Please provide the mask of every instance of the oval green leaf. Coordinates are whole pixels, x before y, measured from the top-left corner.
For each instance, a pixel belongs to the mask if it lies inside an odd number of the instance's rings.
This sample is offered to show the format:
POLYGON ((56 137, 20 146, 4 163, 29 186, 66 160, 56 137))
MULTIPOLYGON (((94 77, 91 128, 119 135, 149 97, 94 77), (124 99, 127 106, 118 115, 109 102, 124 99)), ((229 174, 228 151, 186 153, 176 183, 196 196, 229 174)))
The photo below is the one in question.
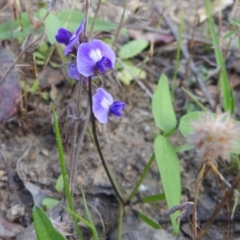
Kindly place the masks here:
POLYGON ((143 40, 133 40, 129 42, 121 47, 119 51, 119 57, 122 59, 128 59, 133 57, 137 55, 143 51, 148 45, 148 42, 143 40))
POLYGON ((57 230, 56 231, 52 224, 48 217, 42 209, 36 206, 34 206, 33 210, 33 214, 34 226, 38 240, 66 240, 65 236, 64 238, 57 230))
POLYGON ((159 129, 163 131, 165 135, 167 133, 168 133, 173 130, 176 126, 177 122, 175 114, 172 103, 171 98, 168 81, 167 77, 163 74, 162 74, 159 80, 159 82, 156 90, 153 95, 152 102, 152 111, 154 119, 155 122, 159 129))
MULTIPOLYGON (((49 14, 47 18, 45 19, 44 24, 45 22, 45 27, 47 38, 50 44, 54 44, 56 41, 55 36, 57 33, 57 31, 61 26, 60 22, 57 15, 49 14)), ((39 12, 40 18, 43 18, 46 13, 46 10, 44 9, 40 9, 39 12)))
POLYGON ((199 119, 200 117, 201 119, 202 114, 206 112, 197 111, 193 111, 195 112, 191 112, 181 117, 179 127, 179 129, 183 136, 186 137, 190 134, 192 130, 192 126, 191 122, 199 119))
MULTIPOLYGON (((173 147, 169 140, 165 137, 161 135, 158 135, 154 142, 154 150, 158 167, 160 174, 163 187, 168 207, 170 209, 175 206, 180 204, 181 187, 180 168, 179 160, 173 147)), ((176 219, 180 213, 176 212, 170 216, 173 228, 174 234, 177 234, 179 230, 179 224, 176 223, 176 219)))

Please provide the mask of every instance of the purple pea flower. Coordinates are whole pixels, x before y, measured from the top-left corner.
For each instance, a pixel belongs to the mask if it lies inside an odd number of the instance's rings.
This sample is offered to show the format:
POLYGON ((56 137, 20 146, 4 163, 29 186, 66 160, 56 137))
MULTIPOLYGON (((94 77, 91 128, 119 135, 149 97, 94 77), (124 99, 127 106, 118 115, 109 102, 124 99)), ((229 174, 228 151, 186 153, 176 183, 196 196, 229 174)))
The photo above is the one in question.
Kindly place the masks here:
POLYGON ((85 23, 85 18, 81 23, 77 30, 76 30, 74 34, 73 34, 66 29, 65 28, 61 28, 58 30, 58 34, 55 37, 57 41, 58 42, 64 44, 66 47, 64 51, 64 54, 67 55, 70 53, 76 53, 76 50, 79 44, 80 44, 80 39, 79 41, 80 35, 84 29, 85 23))
POLYGON ((122 115, 122 111, 125 107, 125 103, 123 102, 118 101, 114 101, 112 95, 110 94, 102 88, 97 88, 96 92, 97 93, 92 96, 93 104, 93 112, 98 121, 103 124, 106 124, 108 120, 109 115, 114 115, 118 117, 121 117, 122 115))
POLYGON ((77 56, 77 66, 79 73, 86 77, 92 76, 96 74, 97 72, 104 73, 106 70, 111 69, 114 67, 116 57, 114 51, 106 44, 103 41, 99 40, 93 40, 87 43, 83 43, 78 47, 77 56))

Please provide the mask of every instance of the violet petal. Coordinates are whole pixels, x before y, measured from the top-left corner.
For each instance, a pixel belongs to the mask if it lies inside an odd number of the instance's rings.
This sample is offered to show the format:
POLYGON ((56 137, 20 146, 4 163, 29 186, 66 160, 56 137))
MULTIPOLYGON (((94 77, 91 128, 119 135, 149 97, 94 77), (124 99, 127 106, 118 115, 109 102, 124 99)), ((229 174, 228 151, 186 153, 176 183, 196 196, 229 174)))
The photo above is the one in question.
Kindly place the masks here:
POLYGON ((115 54, 111 48, 101 40, 91 40, 93 41, 87 43, 83 43, 78 47, 77 58, 77 65, 79 73, 87 77, 92 76, 94 75, 97 70, 98 70, 103 73, 104 72, 108 69, 112 69, 114 67, 116 56, 115 58, 115 54))
POLYGON ((76 63, 75 61, 70 63, 69 62, 68 69, 68 73, 69 77, 74 79, 78 81, 80 80, 80 73, 78 72, 76 63))
POLYGON ((79 38, 80 38, 80 34, 83 32, 85 24, 85 19, 83 19, 83 20, 78 28, 75 32, 71 37, 69 40, 69 42, 67 46, 64 51, 65 56, 66 55, 72 52, 73 52, 74 47, 76 47, 77 48, 80 43, 79 38))
POLYGON ((96 95, 95 93, 92 98, 93 102, 93 112, 98 121, 103 124, 106 124, 108 120, 110 106, 113 104, 113 99, 111 95, 102 88, 98 88, 96 91, 96 95))
POLYGON ((64 28, 60 28, 59 30, 58 28, 58 32, 56 36, 55 37, 57 42, 58 42, 67 46, 69 42, 69 41, 72 36, 71 32, 64 28))
POLYGON ((111 106, 110 109, 110 113, 118 117, 121 117, 122 115, 122 111, 125 107, 127 105, 123 102, 119 101, 115 101, 111 106))

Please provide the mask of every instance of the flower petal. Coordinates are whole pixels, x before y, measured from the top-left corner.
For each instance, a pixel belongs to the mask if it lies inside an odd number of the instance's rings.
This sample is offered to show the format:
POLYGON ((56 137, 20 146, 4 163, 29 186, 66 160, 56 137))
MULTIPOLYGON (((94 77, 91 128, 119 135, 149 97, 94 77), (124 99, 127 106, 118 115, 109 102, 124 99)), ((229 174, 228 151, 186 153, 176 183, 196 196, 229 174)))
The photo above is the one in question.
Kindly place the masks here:
POLYGON ((95 67, 96 63, 89 56, 92 49, 92 45, 89 43, 83 43, 78 47, 77 56, 77 66, 79 73, 86 77, 88 77, 94 75, 95 69, 95 67))
POLYGON ((91 41, 91 42, 94 47, 94 49, 99 49, 101 52, 103 57, 104 57, 110 60, 108 64, 108 69, 112 69, 114 66, 116 58, 114 51, 105 43, 103 41, 94 39, 94 40, 91 41))
POLYGON ((74 61, 75 62, 70 62, 68 66, 68 73, 69 77, 74 79, 78 81, 80 80, 80 73, 78 72, 76 62, 74 61))
POLYGON ((110 106, 112 105, 113 101, 113 99, 111 95, 102 88, 98 88, 97 91, 97 93, 93 95, 92 100, 93 98, 93 112, 98 121, 103 124, 106 124, 108 120, 110 106))
POLYGON ((122 112, 121 111, 125 108, 126 104, 124 102, 118 101, 116 101, 111 105, 110 109, 110 113, 118 117, 121 117, 122 116, 122 112))
POLYGON ((69 42, 67 46, 64 51, 65 56, 66 55, 72 52, 73 52, 74 47, 77 47, 78 44, 80 44, 79 37, 80 39, 80 35, 84 29, 85 23, 85 19, 83 19, 83 20, 78 28, 75 32, 71 37, 69 40, 69 42))
POLYGON ((77 58, 77 63, 78 71, 83 75, 87 77, 94 75, 97 70, 98 70, 102 73, 104 72, 108 69, 112 69, 114 66, 116 58, 114 51, 106 44, 103 41, 99 40, 91 40, 93 41, 87 43, 83 43, 78 47, 77 58))
POLYGON ((55 37, 57 42, 58 42, 67 46, 69 42, 69 41, 72 36, 71 32, 64 28, 60 28, 59 30, 58 28, 58 33, 55 37))

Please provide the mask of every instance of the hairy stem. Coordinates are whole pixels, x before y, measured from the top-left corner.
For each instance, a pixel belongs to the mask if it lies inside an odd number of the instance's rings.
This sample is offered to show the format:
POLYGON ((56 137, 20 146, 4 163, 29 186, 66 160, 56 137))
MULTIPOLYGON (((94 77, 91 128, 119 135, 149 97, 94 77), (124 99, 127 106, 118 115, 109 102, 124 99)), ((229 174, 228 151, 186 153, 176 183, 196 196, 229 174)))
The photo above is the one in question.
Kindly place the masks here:
POLYGON ((88 78, 89 88, 88 92, 89 94, 90 111, 92 126, 92 130, 94 139, 97 149, 98 152, 104 168, 107 175, 116 194, 118 198, 122 203, 124 205, 126 204, 118 187, 111 173, 103 156, 100 145, 98 139, 96 131, 96 127, 95 120, 92 108, 92 89, 91 91, 92 85, 92 81, 91 77, 88 78))
POLYGON ((196 187, 196 191, 194 201, 193 211, 192 220, 192 239, 195 240, 196 240, 197 236, 197 203, 199 195, 199 192, 204 175, 204 174, 206 167, 206 163, 204 162, 199 171, 197 178, 196 187))
POLYGON ((77 166, 77 158, 76 154, 77 146, 77 142, 78 132, 79 122, 78 118, 80 117, 79 111, 80 107, 80 100, 82 85, 83 80, 83 76, 81 76, 81 78, 79 82, 77 84, 78 90, 77 88, 77 93, 76 112, 76 119, 74 119, 73 128, 72 142, 71 157, 69 167, 69 180, 71 188, 71 194, 73 197, 74 189, 74 185, 76 176, 77 166))

